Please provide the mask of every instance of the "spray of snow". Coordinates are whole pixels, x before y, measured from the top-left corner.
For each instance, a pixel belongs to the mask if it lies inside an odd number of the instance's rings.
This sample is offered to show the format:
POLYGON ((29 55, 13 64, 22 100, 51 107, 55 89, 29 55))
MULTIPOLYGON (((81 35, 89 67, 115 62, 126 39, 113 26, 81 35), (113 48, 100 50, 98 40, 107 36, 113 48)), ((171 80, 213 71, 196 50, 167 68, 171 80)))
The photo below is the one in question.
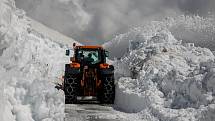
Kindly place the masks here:
POLYGON ((142 25, 145 21, 158 20, 168 17, 183 14, 189 15, 193 15, 208 16, 208 13, 215 15, 215 11, 214 7, 215 3, 214 0, 131 0, 69 0, 16 0, 16 6, 25 10, 29 16, 67 35, 67 36, 71 36, 77 40, 97 40, 97 43, 102 43, 109 40, 116 35, 120 33, 124 33, 130 29, 130 27, 142 25))
POLYGON ((104 47, 110 51, 112 59, 114 57, 120 57, 122 56, 126 53, 128 49, 129 41, 142 41, 141 38, 146 35, 148 36, 152 36, 156 34, 159 30, 165 29, 169 30, 177 40, 183 40, 182 42, 194 43, 197 46, 206 47, 212 49, 210 50, 214 50, 215 46, 214 42, 215 34, 215 21, 214 23, 215 18, 213 16, 206 18, 205 18, 198 16, 190 16, 180 15, 182 16, 174 17, 168 17, 160 21, 153 21, 147 22, 141 27, 136 28, 132 28, 131 30, 124 34, 121 34, 117 36, 110 41, 104 44, 104 47))

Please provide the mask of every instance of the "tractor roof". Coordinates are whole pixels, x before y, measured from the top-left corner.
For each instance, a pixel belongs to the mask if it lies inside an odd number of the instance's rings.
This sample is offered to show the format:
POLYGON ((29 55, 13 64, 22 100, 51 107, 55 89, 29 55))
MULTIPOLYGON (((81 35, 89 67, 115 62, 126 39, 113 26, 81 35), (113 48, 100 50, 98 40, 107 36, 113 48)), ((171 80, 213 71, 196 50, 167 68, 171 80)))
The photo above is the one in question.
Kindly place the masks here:
POLYGON ((79 48, 86 49, 103 49, 103 47, 99 45, 95 45, 95 46, 90 45, 88 46, 77 46, 74 48, 79 49, 79 48))

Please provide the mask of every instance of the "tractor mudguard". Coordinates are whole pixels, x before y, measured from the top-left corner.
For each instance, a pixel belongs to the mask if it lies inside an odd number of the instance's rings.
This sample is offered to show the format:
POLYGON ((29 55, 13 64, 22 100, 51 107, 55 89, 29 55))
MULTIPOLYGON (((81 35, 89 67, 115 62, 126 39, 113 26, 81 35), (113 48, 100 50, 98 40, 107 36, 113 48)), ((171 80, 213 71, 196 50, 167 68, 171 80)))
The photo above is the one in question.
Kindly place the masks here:
POLYGON ((103 75, 107 75, 114 74, 114 69, 113 65, 110 65, 109 68, 103 69, 101 69, 101 74, 103 75))
POLYGON ((72 68, 71 69, 70 64, 66 64, 65 67, 66 74, 65 72, 65 74, 71 75, 75 75, 80 74, 80 68, 72 68))

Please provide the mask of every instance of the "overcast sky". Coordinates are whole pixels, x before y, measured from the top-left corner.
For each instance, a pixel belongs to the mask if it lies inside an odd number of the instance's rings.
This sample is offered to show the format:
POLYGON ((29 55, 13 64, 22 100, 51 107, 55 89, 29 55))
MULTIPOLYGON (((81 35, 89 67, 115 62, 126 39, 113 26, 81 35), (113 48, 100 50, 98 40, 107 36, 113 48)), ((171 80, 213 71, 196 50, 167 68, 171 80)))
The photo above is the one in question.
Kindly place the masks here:
MULTIPOLYGON (((26 11, 28 15, 44 24, 78 40, 89 40, 96 41, 94 43, 102 43, 111 39, 116 35, 127 31, 130 27, 141 25, 144 21, 157 20, 161 19, 165 17, 178 15, 185 14, 197 14, 201 16, 207 16, 210 11, 215 11, 215 0, 16 0, 16 4, 18 8, 22 8, 26 11)), ((214 14, 213 12, 210 14, 214 14)))

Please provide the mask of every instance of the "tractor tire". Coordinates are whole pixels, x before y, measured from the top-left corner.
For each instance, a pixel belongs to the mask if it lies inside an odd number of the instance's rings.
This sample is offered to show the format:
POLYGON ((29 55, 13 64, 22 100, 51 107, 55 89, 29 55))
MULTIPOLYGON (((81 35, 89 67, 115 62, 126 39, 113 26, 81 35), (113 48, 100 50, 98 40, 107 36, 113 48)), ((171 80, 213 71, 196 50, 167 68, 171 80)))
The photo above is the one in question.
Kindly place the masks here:
POLYGON ((113 104, 115 99, 115 86, 114 79, 114 75, 105 75, 102 80, 103 84, 103 89, 101 90, 103 90, 101 95, 100 100, 102 104, 113 104))
POLYGON ((64 86, 65 100, 65 104, 75 104, 77 103, 78 87, 78 79, 74 76, 67 76, 64 81, 65 81, 64 86))

